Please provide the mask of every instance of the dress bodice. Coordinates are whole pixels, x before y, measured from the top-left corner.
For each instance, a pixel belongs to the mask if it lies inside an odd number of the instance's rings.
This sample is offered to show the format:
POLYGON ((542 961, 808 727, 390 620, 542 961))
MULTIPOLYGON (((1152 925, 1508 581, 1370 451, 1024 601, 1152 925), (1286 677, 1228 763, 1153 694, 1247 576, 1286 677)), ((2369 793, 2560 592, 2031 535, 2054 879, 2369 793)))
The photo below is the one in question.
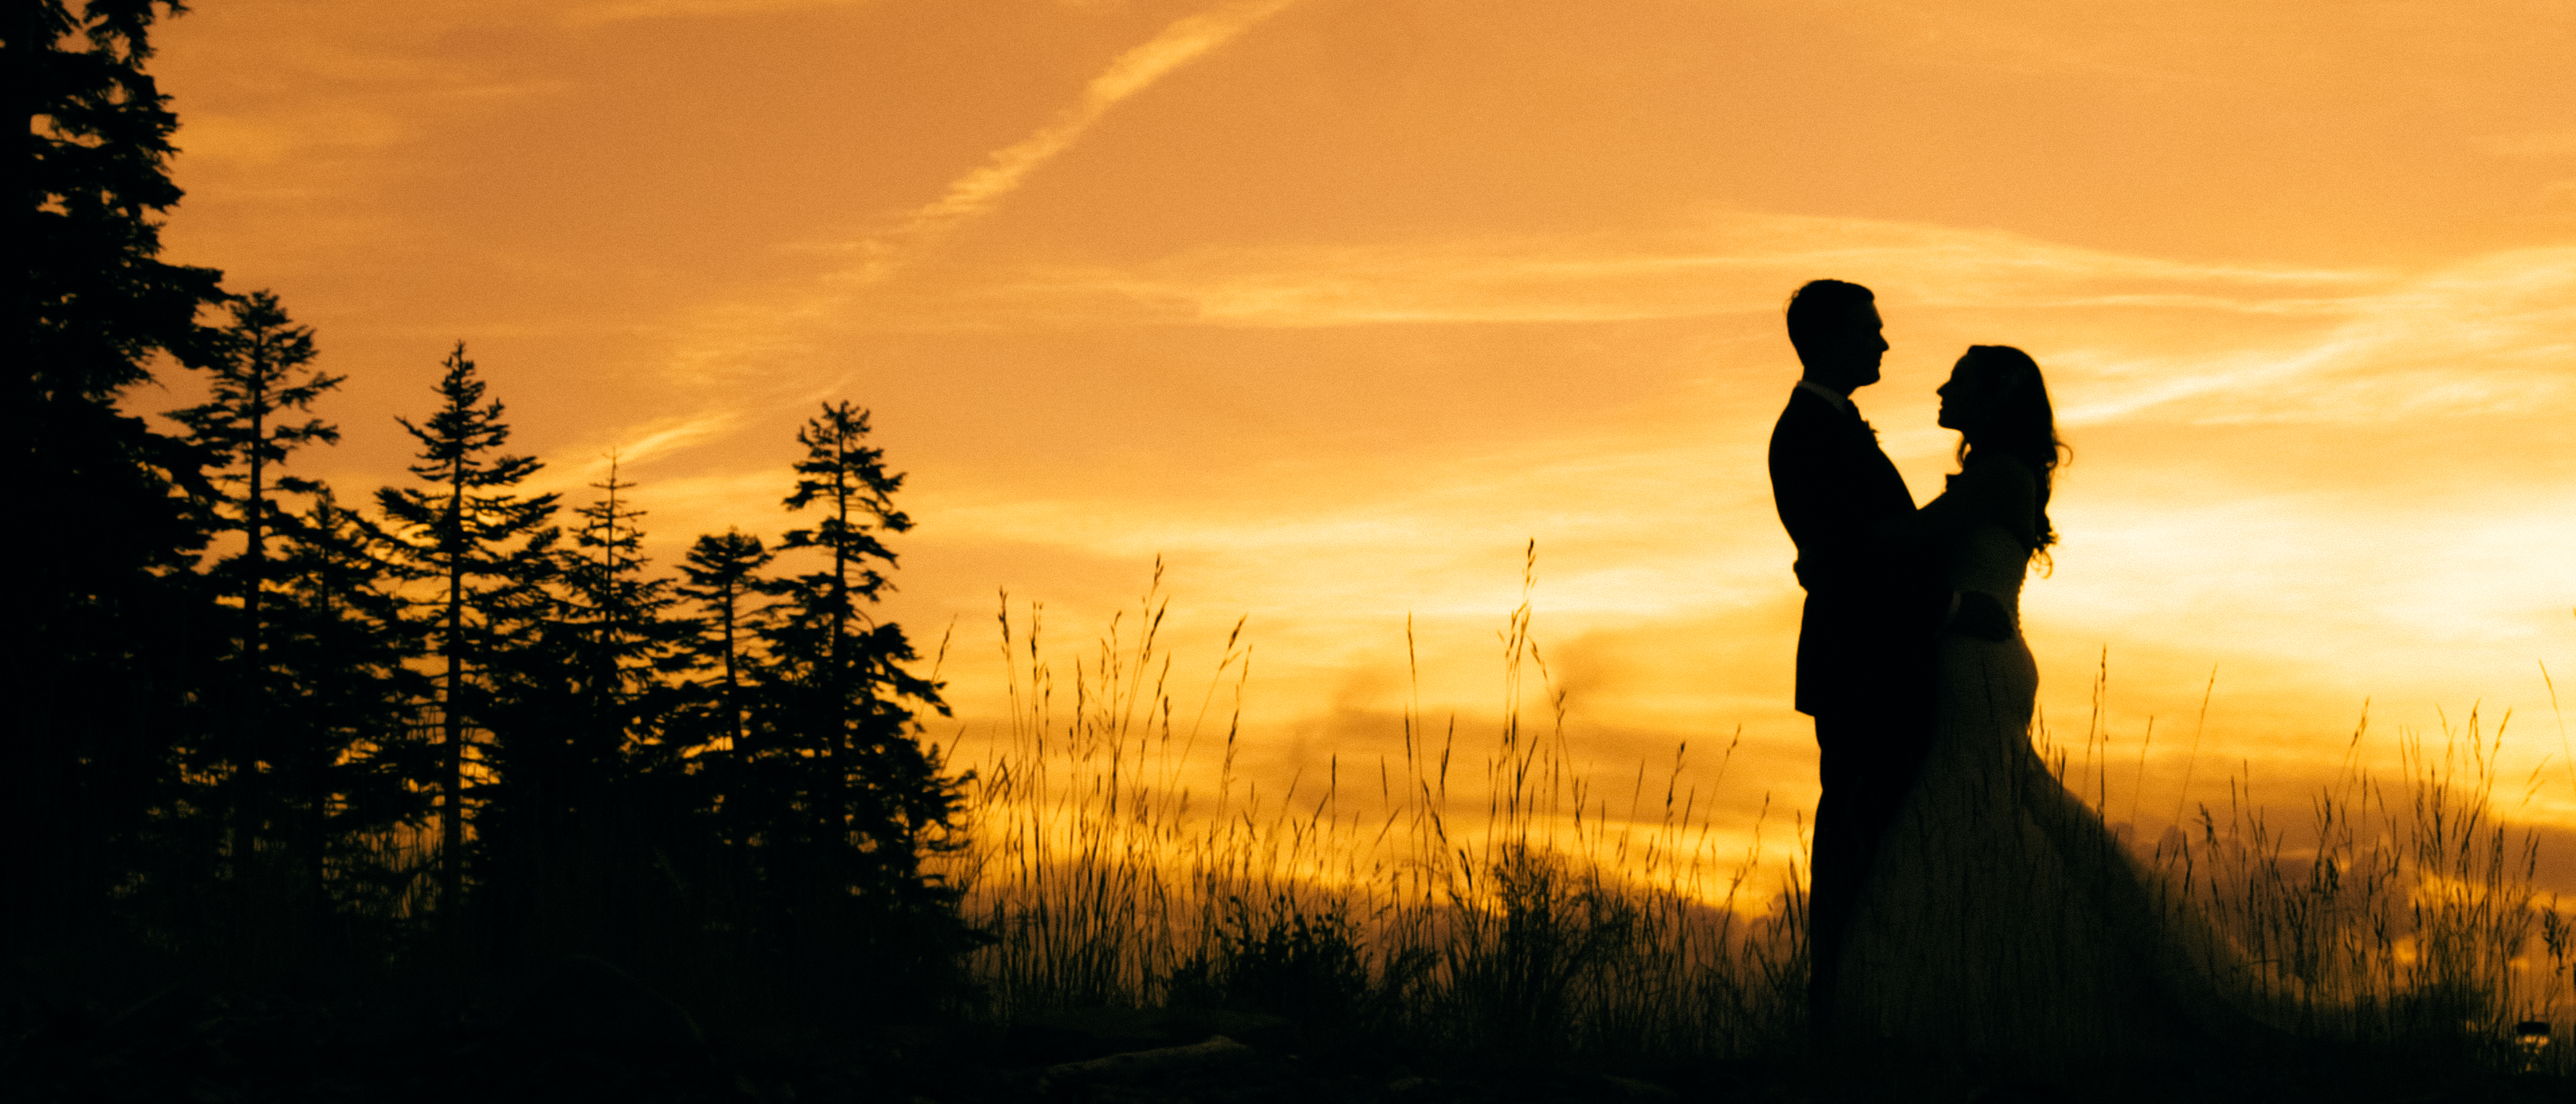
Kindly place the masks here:
POLYGON ((1982 522, 1968 529, 1951 549, 1947 565, 1949 584, 1956 589, 1980 591, 1994 596, 2018 623, 2018 600, 2030 561, 2030 549, 2004 527, 1994 522, 1982 522))

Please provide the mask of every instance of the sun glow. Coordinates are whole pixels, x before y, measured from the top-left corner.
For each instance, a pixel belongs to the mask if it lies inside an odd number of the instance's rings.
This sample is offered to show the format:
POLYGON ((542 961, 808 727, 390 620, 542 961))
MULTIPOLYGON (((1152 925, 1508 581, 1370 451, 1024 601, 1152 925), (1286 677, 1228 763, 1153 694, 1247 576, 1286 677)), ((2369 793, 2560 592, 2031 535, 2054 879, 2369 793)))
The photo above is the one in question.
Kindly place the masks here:
MULTIPOLYGON (((1686 756, 1731 855, 1770 794, 1778 825, 1813 802, 1812 731, 1786 704, 1798 596, 1761 470, 1763 441, 1796 372, 1778 310, 1798 282, 1833 275, 1877 288, 1895 350, 1860 404, 1920 499, 1939 488, 1954 438, 1932 426, 1931 390, 1966 344, 2007 341, 2038 357, 2076 452, 2051 505, 2065 542, 2025 602, 2048 717, 2087 717, 2106 653, 2101 733, 2114 798, 2168 809, 2227 799, 2225 764, 2259 763, 2269 797, 2291 802, 2338 771, 2365 700, 2381 732, 2518 708, 2506 762, 2565 771, 2542 669, 2576 669, 2576 471, 2561 438, 2576 409, 2576 162, 2563 64, 2571 17, 2505 4, 2248 16, 2232 4, 2168 4, 2151 24, 2112 12, 1962 2, 1835 18, 1801 5, 1077 3, 976 7, 711 0, 594 4, 547 16, 466 0, 363 14, 250 1, 170 22, 156 71, 181 110, 185 211, 166 231, 173 259, 220 264, 239 287, 275 286, 320 333, 347 444, 304 463, 349 488, 402 481, 400 432, 448 340, 470 339, 551 488, 579 495, 616 454, 664 566, 699 532, 777 532, 793 427, 825 399, 869 406, 916 520, 886 616, 927 641, 958 625, 946 676, 966 748, 1010 729, 1003 669, 965 659, 1001 585, 1070 624, 1102 624, 1168 558, 1176 643, 1206 650, 1243 614, 1263 659, 1246 692, 1239 774, 1270 794, 1400 749, 1407 710, 1493 711, 1493 635, 1516 606, 1526 543, 1543 549, 1535 628, 1565 698, 1569 755, 1604 779, 1686 756), (1722 786, 1709 749, 1743 736, 1722 786)), ((2576 783, 2549 782, 2511 815, 2576 830, 2576 783)))

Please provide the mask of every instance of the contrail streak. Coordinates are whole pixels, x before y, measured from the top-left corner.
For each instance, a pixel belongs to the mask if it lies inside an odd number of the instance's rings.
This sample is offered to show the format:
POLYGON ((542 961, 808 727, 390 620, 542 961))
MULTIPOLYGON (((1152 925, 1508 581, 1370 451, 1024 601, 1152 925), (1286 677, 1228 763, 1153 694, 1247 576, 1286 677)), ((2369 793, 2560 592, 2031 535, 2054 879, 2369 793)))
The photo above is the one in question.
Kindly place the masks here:
MULTIPOLYGON (((1291 4, 1294 0, 1245 0, 1181 18, 1146 42, 1123 53, 1087 84, 1080 98, 1052 122, 1018 142, 994 152, 983 165, 952 182, 940 198, 914 211, 889 238, 916 246, 938 240, 959 225, 987 211, 1024 182, 1031 173, 1074 144, 1112 108, 1172 72, 1218 48, 1291 4)), ((889 276, 900 262, 900 246, 882 240, 869 243, 875 256, 858 275, 861 282, 873 283, 889 276)))

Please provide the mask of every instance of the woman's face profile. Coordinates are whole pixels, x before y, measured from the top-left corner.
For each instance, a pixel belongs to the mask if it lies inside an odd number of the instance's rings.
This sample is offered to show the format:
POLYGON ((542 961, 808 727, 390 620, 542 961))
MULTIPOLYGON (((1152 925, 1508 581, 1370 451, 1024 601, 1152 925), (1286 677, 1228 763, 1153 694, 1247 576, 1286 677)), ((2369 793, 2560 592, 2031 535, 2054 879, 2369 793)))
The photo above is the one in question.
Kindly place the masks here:
POLYGON ((1940 427, 1966 432, 1982 421, 1987 407, 1985 374, 1972 353, 1962 356, 1955 365, 1949 380, 1935 390, 1941 401, 1936 421, 1940 427))

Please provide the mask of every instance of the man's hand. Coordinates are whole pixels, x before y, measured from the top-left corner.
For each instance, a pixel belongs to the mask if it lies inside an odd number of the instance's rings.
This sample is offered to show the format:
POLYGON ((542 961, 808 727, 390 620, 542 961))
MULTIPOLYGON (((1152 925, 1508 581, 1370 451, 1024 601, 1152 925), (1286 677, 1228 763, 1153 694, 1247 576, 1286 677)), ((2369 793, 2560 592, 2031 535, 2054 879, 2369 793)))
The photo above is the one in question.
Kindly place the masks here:
POLYGON ((1993 642, 2004 642, 2013 638, 2017 630, 2012 618, 1995 597, 1982 591, 1962 590, 1955 592, 1956 605, 1944 627, 1943 632, 1993 642))

